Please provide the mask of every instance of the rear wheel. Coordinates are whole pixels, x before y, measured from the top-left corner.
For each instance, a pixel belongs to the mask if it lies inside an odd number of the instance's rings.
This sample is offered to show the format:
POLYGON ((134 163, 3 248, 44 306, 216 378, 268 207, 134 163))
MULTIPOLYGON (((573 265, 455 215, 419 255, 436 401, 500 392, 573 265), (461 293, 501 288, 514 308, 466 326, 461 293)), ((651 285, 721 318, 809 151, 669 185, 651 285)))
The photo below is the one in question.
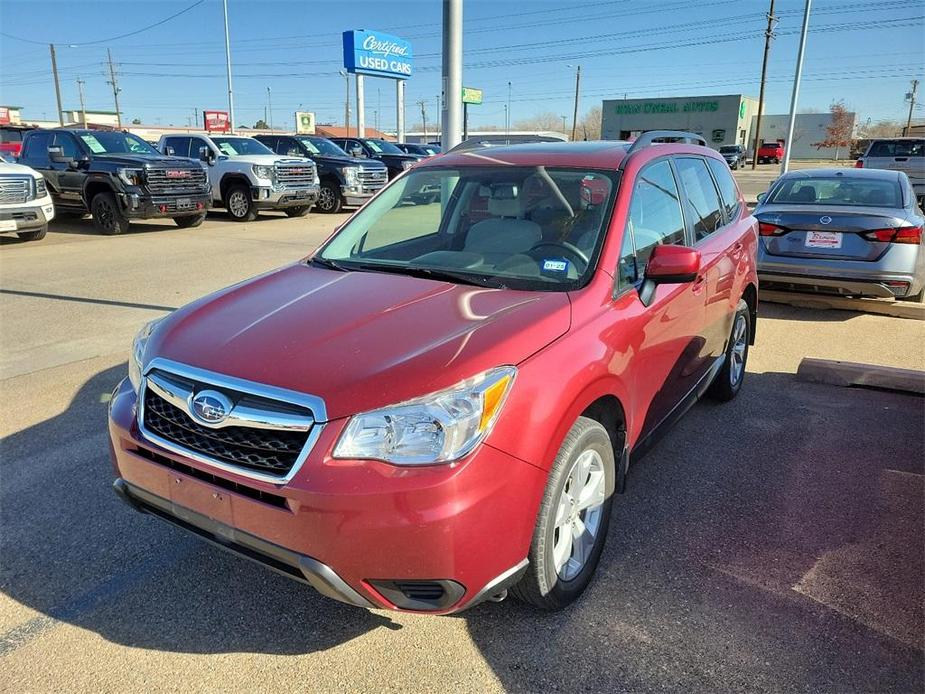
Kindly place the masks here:
POLYGON ((285 213, 288 217, 303 217, 308 214, 312 206, 299 206, 284 209, 285 213))
POLYGON ((183 228, 192 228, 200 226, 206 218, 206 213, 201 213, 203 214, 189 216, 177 217, 173 220, 178 227, 183 228))
POLYGON ((96 194, 91 203, 91 209, 94 225, 103 235, 115 235, 125 233, 129 227, 129 221, 122 213, 113 193, 104 192, 96 194))
POLYGON ((925 287, 916 294, 904 297, 898 297, 899 300, 904 301, 916 303, 925 303, 925 287))
POLYGON ((749 338, 751 331, 751 316, 748 304, 744 299, 740 299, 735 314, 729 341, 727 347, 723 365, 706 394, 719 401, 728 401, 734 398, 740 389, 744 379, 749 346, 749 338))
POLYGON ((330 182, 326 182, 321 185, 319 199, 317 203, 317 208, 324 213, 336 213, 340 211, 342 207, 342 199, 340 194, 339 187, 330 182))
POLYGON ((26 232, 18 232, 17 237, 23 241, 36 241, 45 237, 48 229, 48 224, 46 224, 39 228, 39 229, 26 232))
POLYGON ((248 187, 243 185, 231 185, 227 191, 225 202, 226 209, 233 220, 243 222, 254 221, 258 213, 253 203, 248 187))
POLYGON ((553 465, 539 512, 529 555, 529 567, 524 575, 510 591, 516 598, 544 609, 560 609, 578 598, 590 582, 597 567, 604 545, 611 515, 611 499, 615 484, 615 465, 613 447, 606 429, 597 421, 580 416, 565 438, 553 465))

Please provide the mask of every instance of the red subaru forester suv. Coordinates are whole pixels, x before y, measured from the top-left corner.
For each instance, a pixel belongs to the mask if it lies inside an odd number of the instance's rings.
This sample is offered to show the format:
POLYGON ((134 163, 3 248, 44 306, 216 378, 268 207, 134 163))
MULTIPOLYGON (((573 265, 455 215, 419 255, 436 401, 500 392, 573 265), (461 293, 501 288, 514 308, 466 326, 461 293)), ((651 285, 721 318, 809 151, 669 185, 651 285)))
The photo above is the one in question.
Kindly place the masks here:
POLYGON ((313 256, 205 297, 145 327, 134 340, 127 378, 116 388, 111 402, 110 431, 118 494, 131 505, 314 587, 328 596, 361 607, 448 613, 511 594, 543 608, 559 608, 573 601, 589 583, 601 556, 615 494, 623 491, 629 466, 704 393, 729 401, 741 387, 755 330, 757 221, 750 215, 724 160, 697 135, 658 130, 627 142, 543 143, 454 151, 419 164, 392 182, 330 237, 313 256))

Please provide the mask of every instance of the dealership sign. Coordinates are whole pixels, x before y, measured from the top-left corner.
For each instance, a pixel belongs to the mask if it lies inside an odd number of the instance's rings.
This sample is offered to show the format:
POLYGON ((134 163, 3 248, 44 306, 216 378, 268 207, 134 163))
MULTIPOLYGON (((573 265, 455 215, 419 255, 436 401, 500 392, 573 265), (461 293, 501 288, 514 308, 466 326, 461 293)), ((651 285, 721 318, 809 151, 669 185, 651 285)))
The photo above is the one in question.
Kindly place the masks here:
POLYGON ((10 111, 8 107, 0 107, 0 124, 10 124, 11 120, 10 111))
POLYGON ((204 111, 203 113, 205 130, 208 132, 229 132, 231 127, 229 116, 228 112, 220 111, 204 111))
POLYGON ((343 33, 344 68, 351 73, 398 79, 407 79, 412 75, 413 56, 410 42, 394 36, 371 30, 352 30, 343 33))
POLYGON ((462 92, 462 102, 465 104, 472 104, 477 105, 482 104, 483 93, 481 89, 477 89, 468 87, 463 87, 462 92))
POLYGON ((315 113, 311 112, 295 112, 296 132, 299 134, 315 134, 315 113))
POLYGON ((616 103, 616 114, 646 114, 692 112, 716 112, 719 108, 718 101, 691 101, 689 102, 657 102, 635 103, 616 103))

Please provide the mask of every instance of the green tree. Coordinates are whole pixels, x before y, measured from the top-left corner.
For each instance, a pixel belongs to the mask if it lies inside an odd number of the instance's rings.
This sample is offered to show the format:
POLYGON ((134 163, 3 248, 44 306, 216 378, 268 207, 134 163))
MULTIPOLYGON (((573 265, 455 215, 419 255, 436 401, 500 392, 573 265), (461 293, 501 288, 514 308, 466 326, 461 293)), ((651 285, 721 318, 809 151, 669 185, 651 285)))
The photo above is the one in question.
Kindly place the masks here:
POLYGON ((130 122, 135 125, 139 125, 143 122, 140 120, 141 119, 136 117, 130 122))
POLYGON ((268 125, 263 119, 259 119, 254 125, 254 129, 269 129, 268 125))

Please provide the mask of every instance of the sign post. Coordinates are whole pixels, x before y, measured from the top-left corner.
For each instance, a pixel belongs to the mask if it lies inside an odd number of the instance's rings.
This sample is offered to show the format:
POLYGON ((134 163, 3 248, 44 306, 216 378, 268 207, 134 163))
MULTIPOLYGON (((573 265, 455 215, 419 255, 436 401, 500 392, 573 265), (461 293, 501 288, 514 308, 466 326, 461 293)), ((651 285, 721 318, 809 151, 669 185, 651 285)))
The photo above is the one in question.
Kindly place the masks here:
POLYGON ((397 132, 399 141, 404 140, 404 86, 403 81, 411 77, 413 65, 413 54, 410 42, 394 36, 371 30, 352 30, 343 32, 344 69, 348 72, 356 75, 357 100, 357 124, 359 137, 365 137, 365 125, 363 76, 366 75, 397 80, 396 92, 397 132))
POLYGON ((482 105, 483 95, 482 90, 469 87, 462 87, 463 119, 463 132, 462 141, 468 140, 468 108, 469 104, 478 105, 482 105))
POLYGON ((311 112, 297 112, 295 114, 296 134, 315 134, 315 113, 311 112))

